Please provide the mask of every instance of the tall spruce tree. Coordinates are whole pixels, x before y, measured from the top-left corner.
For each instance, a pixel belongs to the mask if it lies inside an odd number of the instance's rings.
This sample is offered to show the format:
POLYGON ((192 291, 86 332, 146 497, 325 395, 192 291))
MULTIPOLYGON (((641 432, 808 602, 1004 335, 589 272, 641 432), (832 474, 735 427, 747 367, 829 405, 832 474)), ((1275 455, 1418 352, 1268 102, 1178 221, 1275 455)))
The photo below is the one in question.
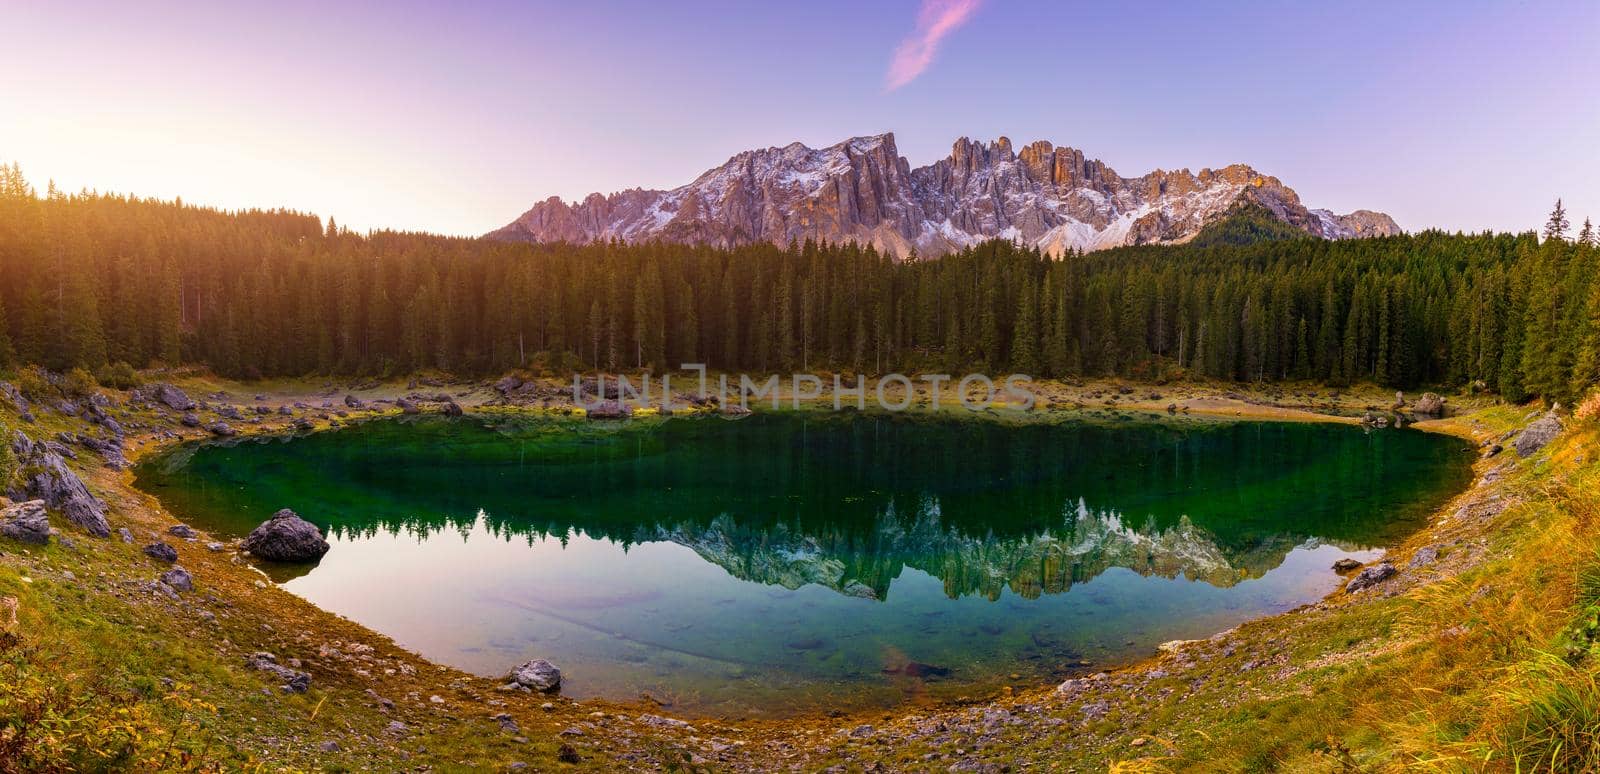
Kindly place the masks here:
POLYGON ((1558 198, 1544 228, 1543 237, 1547 240, 1557 239, 1564 240, 1570 225, 1561 199, 1558 198))

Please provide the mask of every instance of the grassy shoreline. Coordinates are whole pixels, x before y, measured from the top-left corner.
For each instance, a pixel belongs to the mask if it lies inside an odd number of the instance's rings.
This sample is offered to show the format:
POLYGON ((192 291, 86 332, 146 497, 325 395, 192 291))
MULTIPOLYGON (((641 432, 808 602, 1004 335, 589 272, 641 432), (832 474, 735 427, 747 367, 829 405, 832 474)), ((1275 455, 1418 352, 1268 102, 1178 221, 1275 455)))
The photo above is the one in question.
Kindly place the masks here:
MULTIPOLYGON (((160 569, 137 549, 176 522, 152 497, 132 487, 132 473, 80 463, 75 467, 137 541, 98 541, 64 529, 75 547, 21 548, 8 542, 0 561, 0 596, 18 599, 17 644, 2 654, 21 688, 90 698, 89 706, 144 716, 127 767, 331 769, 431 765, 447 771, 472 765, 597 768, 813 769, 833 765, 944 769, 962 761, 999 765, 1033 761, 1092 771, 1126 760, 1145 767, 1245 769, 1353 760, 1363 765, 1397 764, 1417 744, 1383 718, 1363 720, 1365 701, 1346 693, 1353 685, 1380 688, 1358 665, 1421 657, 1418 612, 1455 602, 1459 577, 1486 569, 1488 550, 1441 551, 1438 578, 1402 571, 1392 594, 1333 595, 1319 604, 1248 624, 1207 641, 1180 647, 1065 692, 1048 685, 993 702, 840 718, 804 717, 780 721, 662 720, 671 711, 642 703, 584 702, 498 691, 499 683, 428 663, 380 636, 278 589, 231 552, 167 537, 195 579, 196 591, 172 598, 147 587, 160 569), (257 649, 298 661, 315 676, 310 693, 285 695, 242 663, 257 649), (1283 667, 1239 669, 1255 655, 1274 653, 1312 665, 1280 680, 1283 667), (1341 738, 1298 748, 1288 742, 1313 728, 1341 738), (515 734, 493 716, 509 715, 515 734), (1290 719, 1290 708, 1316 722, 1290 719)), ((1223 418, 1346 422, 1390 397, 1377 390, 1306 397, 1312 388, 1250 393, 1203 385, 1140 386, 1130 394, 1111 383, 1042 386, 1046 399, 1068 411, 1184 413, 1223 418)), ((1594 466, 1572 450, 1593 435, 1583 430, 1558 440, 1550 462, 1516 465, 1487 485, 1480 482, 1507 458, 1478 462, 1478 481, 1390 555, 1400 564, 1432 544, 1506 541, 1504 526, 1489 521, 1464 526, 1445 518, 1484 494, 1551 480, 1554 461, 1584 472, 1594 466)), ((197 378, 178 382, 195 397, 223 390, 239 396, 264 395, 267 407, 340 400, 347 391, 303 382, 240 384, 197 378)), ((1416 426, 1472 440, 1498 436, 1524 420, 1522 410, 1454 397, 1472 413, 1416 426)), ((130 434, 126 456, 135 461, 183 439, 206 436, 140 412, 131 419, 149 427, 130 434)), ((411 390, 394 382, 357 392, 369 406, 334 419, 343 422, 400 413, 387 403, 411 390)), ((450 392, 468 412, 503 410, 488 405, 498 394, 481 382, 421 389, 450 392)), ((272 412, 255 424, 235 423, 242 436, 286 432, 295 417, 272 412)), ((83 427, 70 418, 43 411, 29 435, 83 427)))

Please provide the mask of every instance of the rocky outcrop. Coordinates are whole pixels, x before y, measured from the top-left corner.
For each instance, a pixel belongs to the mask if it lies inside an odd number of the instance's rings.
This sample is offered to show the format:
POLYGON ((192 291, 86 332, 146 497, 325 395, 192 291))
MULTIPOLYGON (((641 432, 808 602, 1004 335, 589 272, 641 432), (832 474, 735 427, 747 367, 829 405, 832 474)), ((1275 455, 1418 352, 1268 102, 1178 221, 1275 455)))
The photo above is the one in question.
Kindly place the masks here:
POLYGON ((241 548, 254 556, 271 561, 286 562, 306 562, 315 560, 326 554, 330 547, 317 527, 288 509, 282 509, 253 530, 242 542, 241 548))
POLYGON ((0 535, 26 544, 45 545, 50 541, 50 527, 44 501, 40 500, 30 500, 0 509, 0 535))
POLYGON ((1291 188, 1240 163, 1220 169, 1158 171, 1128 179, 1079 150, 1039 140, 1016 150, 1005 136, 987 144, 963 138, 954 143, 950 156, 916 169, 898 154, 893 133, 853 138, 819 150, 798 143, 741 153, 687 185, 667 191, 635 189, 570 204, 551 197, 489 237, 517 241, 586 243, 597 240, 662 241, 729 246, 761 242, 783 245, 808 239, 869 244, 896 257, 941 255, 993 238, 1010 239, 1058 256, 1069 250, 1092 250, 1125 245, 1184 242, 1240 203, 1260 206, 1282 221, 1324 239, 1395 235, 1401 231, 1389 216, 1363 209, 1344 216, 1305 207, 1291 188))
POLYGON ((1540 450, 1557 436, 1562 431, 1563 427, 1561 422, 1554 412, 1550 412, 1526 427, 1516 438, 1513 442, 1513 447, 1520 457, 1526 458, 1540 450))
POLYGON ((71 523, 98 537, 110 537, 110 528, 106 516, 106 505, 91 495, 83 481, 67 466, 59 449, 46 442, 35 442, 18 431, 12 438, 11 447, 18 463, 16 482, 9 493, 15 499, 40 499, 50 509, 58 511, 71 523))

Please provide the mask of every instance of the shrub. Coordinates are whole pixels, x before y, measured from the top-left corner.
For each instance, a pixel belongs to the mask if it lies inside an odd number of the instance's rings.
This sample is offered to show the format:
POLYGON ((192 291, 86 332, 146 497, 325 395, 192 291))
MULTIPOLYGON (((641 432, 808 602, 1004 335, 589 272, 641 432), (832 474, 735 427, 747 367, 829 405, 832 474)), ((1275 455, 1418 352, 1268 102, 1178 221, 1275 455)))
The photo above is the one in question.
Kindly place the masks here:
POLYGON ((11 643, 0 657, 0 774, 31 772, 106 771, 189 771, 214 769, 206 753, 212 741, 201 722, 215 715, 214 708, 189 696, 181 684, 157 702, 146 701, 114 687, 104 678, 85 679, 75 675, 61 676, 41 667, 48 657, 11 643))
POLYGON ((44 401, 54 397, 58 394, 50 374, 41 367, 35 365, 31 365, 19 370, 14 383, 21 393, 29 400, 35 402, 44 401))
POLYGON ((142 382, 137 372, 126 361, 119 361, 102 367, 95 374, 95 378, 100 385, 120 390, 129 390, 139 386, 142 382))
POLYGON ((60 390, 67 396, 73 398, 83 398, 93 394, 99 385, 94 376, 87 370, 81 367, 75 367, 61 378, 60 390))

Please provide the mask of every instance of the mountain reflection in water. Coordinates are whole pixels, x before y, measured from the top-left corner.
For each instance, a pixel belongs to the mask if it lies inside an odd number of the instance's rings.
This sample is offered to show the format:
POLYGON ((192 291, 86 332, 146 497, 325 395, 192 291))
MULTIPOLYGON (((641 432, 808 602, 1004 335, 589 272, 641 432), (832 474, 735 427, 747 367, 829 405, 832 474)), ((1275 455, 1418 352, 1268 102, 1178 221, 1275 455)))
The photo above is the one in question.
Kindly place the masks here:
POLYGON ((280 574, 290 589, 442 661, 490 675, 529 655, 551 657, 569 671, 572 694, 628 697, 641 690, 678 695, 683 706, 712 711, 775 712, 774 708, 906 701, 904 680, 914 680, 918 696, 979 691, 1010 672, 1052 679, 1086 655, 1099 663, 1134 657, 1164 639, 1203 635, 1261 614, 1303 604, 1335 588, 1331 559, 1397 541, 1470 474, 1460 441, 1408 431, 1368 433, 1346 426, 1192 421, 1005 423, 909 415, 763 414, 734 423, 712 418, 598 423, 485 416, 382 421, 296 439, 247 440, 185 448, 140 466, 139 482, 185 519, 220 535, 241 535, 278 508, 289 507, 326 529, 335 547, 320 565, 280 574))

